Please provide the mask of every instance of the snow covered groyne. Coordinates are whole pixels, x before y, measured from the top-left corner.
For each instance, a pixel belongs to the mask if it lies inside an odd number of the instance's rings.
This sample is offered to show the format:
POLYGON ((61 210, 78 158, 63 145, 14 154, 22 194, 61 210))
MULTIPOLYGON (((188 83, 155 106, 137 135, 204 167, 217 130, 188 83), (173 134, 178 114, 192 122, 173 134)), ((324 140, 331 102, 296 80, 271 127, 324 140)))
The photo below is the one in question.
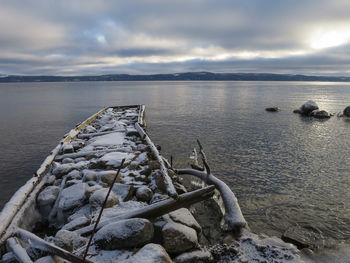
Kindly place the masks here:
POLYGON ((234 197, 221 181, 212 176, 207 166, 205 172, 191 172, 210 184, 214 184, 222 193, 210 186, 184 184, 180 176, 186 176, 186 170, 176 170, 159 154, 158 150, 144 130, 144 106, 129 106, 106 108, 84 122, 68 134, 45 161, 35 176, 18 192, 1 213, 2 223, 1 245, 7 245, 3 249, 2 262, 61 262, 59 257, 74 262, 83 262, 82 258, 87 251, 86 261, 96 262, 265 262, 301 262, 296 248, 277 239, 260 238, 244 230, 240 237, 233 236, 233 227, 244 228, 246 224, 234 197), (88 242, 104 203, 104 209, 92 240, 92 245, 88 248, 88 242), (111 192, 105 201, 110 188, 111 192))

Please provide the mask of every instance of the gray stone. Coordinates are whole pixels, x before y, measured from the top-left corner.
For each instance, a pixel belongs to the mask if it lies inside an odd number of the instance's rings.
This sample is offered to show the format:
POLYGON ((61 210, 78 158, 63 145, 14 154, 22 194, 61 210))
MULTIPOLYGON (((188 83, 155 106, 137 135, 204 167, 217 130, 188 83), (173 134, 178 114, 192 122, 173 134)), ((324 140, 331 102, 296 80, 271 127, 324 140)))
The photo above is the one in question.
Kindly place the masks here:
POLYGON ((80 217, 76 218, 62 227, 63 230, 66 230, 73 231, 82 227, 85 226, 89 225, 91 220, 85 216, 80 217))
POLYGON ((38 206, 44 206, 49 205, 49 206, 53 205, 56 200, 59 193, 59 187, 55 186, 48 186, 42 191, 40 193, 37 198, 37 202, 38 206))
POLYGON ((137 150, 142 152, 146 151, 148 146, 144 144, 140 144, 138 145, 137 146, 137 150))
POLYGON ((201 227, 199 224, 188 209, 186 208, 181 208, 179 209, 174 211, 168 214, 173 221, 183 224, 196 230, 198 233, 201 232, 201 227))
POLYGON ((330 118, 331 116, 327 111, 323 110, 316 110, 312 111, 310 115, 314 117, 314 118, 323 119, 330 118))
POLYGON ((62 148, 62 153, 64 154, 68 153, 72 153, 74 152, 74 148, 72 144, 65 144, 67 145, 63 145, 62 148))
POLYGON ((265 109, 266 111, 271 112, 277 112, 281 110, 277 107, 269 107, 265 109))
POLYGON ((137 162, 141 165, 146 165, 148 161, 148 156, 147 152, 142 152, 144 153, 139 154, 137 158, 136 159, 137 162))
POLYGON ((145 186, 141 186, 143 187, 139 187, 136 191, 136 196, 138 200, 146 202, 150 201, 153 196, 153 191, 149 188, 145 186))
POLYGON ((148 165, 152 171, 153 170, 160 169, 160 165, 158 161, 152 160, 148 162, 148 165))
POLYGON ((81 173, 79 173, 81 172, 77 170, 73 170, 67 174, 67 180, 75 179, 76 180, 80 180, 82 177, 81 173))
POLYGON ((56 234, 54 241, 56 245, 68 251, 72 252, 73 250, 78 248, 81 247, 86 244, 87 240, 87 239, 80 236, 76 233, 71 231, 65 230, 59 230, 56 234))
POLYGON ((128 185, 116 183, 113 187, 112 190, 117 196, 119 200, 125 202, 131 200, 134 195, 135 190, 134 186, 130 185, 128 185))
POLYGON ((59 202, 59 208, 63 210, 64 211, 79 207, 83 205, 87 199, 87 197, 86 192, 88 187, 87 184, 83 183, 79 183, 71 186, 62 190, 59 202))
POLYGON ((35 261, 33 262, 36 263, 57 263, 56 259, 55 261, 54 258, 51 256, 44 256, 46 257, 42 257, 38 259, 35 261))
POLYGON ((94 192, 103 188, 101 185, 95 184, 97 185, 95 185, 88 187, 87 192, 86 190, 86 195, 87 195, 89 199, 90 197, 94 192))
POLYGON ((350 117, 350 106, 347 106, 343 111, 343 115, 347 117, 350 117))
POLYGON ((174 182, 173 184, 178 194, 180 194, 187 193, 187 189, 181 184, 177 182, 174 182))
POLYGON ((70 181, 66 181, 66 183, 64 187, 65 188, 69 187, 75 184, 80 182, 80 180, 68 180, 70 181))
POLYGON ((71 143, 74 149, 74 151, 76 151, 85 146, 85 141, 83 140, 76 140, 71 143))
POLYGON ((154 170, 151 175, 154 179, 159 190, 160 190, 166 193, 167 191, 167 184, 166 184, 163 174, 159 171, 161 170, 154 170))
POLYGON ((73 160, 75 161, 73 162, 78 163, 83 161, 87 161, 87 159, 83 157, 79 157, 73 160))
POLYGON ((105 250, 112 250, 122 248, 131 248, 141 246, 148 243, 152 241, 154 233, 154 231, 152 223, 146 219, 138 218, 134 218, 132 219, 123 220, 113 223, 109 224, 101 228, 95 235, 95 242, 94 242, 96 246, 105 250))
POLYGON ((314 101, 310 100, 306 102, 300 107, 301 114, 304 115, 308 115, 313 111, 319 109, 318 105, 314 102, 314 101))
POLYGON ((139 135, 138 131, 134 128, 132 127, 128 127, 126 130, 126 135, 129 136, 139 136, 139 135))
POLYGON ((152 198, 150 202, 150 204, 156 203, 167 199, 170 197, 167 195, 156 193, 155 193, 152 198))
POLYGON ((163 244, 168 253, 179 253, 184 252, 196 247, 198 245, 198 241, 197 234, 195 230, 187 226, 177 223, 168 223, 163 227, 162 232, 163 244))
POLYGON ((181 254, 175 258, 173 262, 176 263, 210 263, 214 261, 214 259, 212 255, 209 251, 205 250, 194 250, 196 251, 186 252, 181 254))
MULTIPOLYGON (((100 180, 110 186, 112 184, 115 177, 117 173, 117 171, 114 171, 110 170, 112 171, 107 171, 99 172, 98 175, 100 176, 100 180)), ((120 182, 121 178, 122 177, 120 173, 119 173, 117 177, 115 182, 117 183, 120 182)))
POLYGON ((68 163, 72 163, 75 161, 71 158, 64 158, 62 161, 63 164, 68 163))
MULTIPOLYGON (((90 196, 89 201, 90 205, 92 209, 96 209, 101 208, 102 205, 106 197, 109 190, 110 189, 104 188, 97 190, 90 196)), ((105 208, 108 208, 113 206, 119 203, 119 201, 116 195, 111 191, 110 195, 109 196, 105 205, 105 208)))
POLYGON ((139 167, 139 163, 136 161, 132 161, 129 166, 130 169, 133 170, 137 170, 139 167))
POLYGON ((91 170, 83 170, 82 173, 83 177, 82 181, 85 182, 92 181, 96 181, 97 179, 97 173, 95 171, 91 170))
POLYGON ((121 263, 133 263, 137 262, 148 263, 171 263, 172 261, 170 257, 163 247, 161 245, 157 244, 150 243, 141 248, 137 253, 121 263))

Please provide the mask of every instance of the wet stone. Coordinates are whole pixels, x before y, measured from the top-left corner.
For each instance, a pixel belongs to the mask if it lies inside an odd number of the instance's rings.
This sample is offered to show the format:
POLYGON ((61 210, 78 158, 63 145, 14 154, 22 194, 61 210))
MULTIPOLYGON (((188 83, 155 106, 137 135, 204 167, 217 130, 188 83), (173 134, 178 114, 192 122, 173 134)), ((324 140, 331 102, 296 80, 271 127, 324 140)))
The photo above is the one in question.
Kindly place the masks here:
POLYGON ((138 218, 134 218, 132 219, 123 220, 113 223, 109 224, 103 227, 95 234, 94 241, 97 247, 107 250, 112 250, 122 248, 132 248, 141 246, 150 242, 153 240, 154 231, 152 223, 146 219, 138 218))

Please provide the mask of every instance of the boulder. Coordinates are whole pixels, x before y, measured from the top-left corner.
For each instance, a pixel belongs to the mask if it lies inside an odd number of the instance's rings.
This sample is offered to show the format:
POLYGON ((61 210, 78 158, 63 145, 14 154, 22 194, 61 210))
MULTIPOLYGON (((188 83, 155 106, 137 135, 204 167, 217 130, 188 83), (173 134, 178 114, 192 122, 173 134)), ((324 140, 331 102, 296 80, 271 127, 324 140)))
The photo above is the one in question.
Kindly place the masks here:
POLYGON ((313 111, 319 109, 318 105, 314 101, 310 100, 306 102, 300 107, 300 111, 302 115, 308 115, 313 111))
POLYGON ((67 178, 67 180, 73 180, 71 179, 79 180, 83 177, 82 176, 80 172, 81 171, 76 170, 72 170, 72 171, 68 173, 67 178))
POLYGON ((312 111, 310 115, 314 117, 314 118, 323 119, 330 118, 331 116, 327 111, 323 110, 316 110, 312 111))
POLYGON ((87 240, 87 239, 80 236, 76 233, 71 231, 65 230, 59 230, 56 234, 54 241, 56 245, 66 250, 71 252, 75 249, 79 248, 86 244, 87 240))
POLYGON ((68 163, 72 163, 75 161, 71 158, 64 158, 62 161, 63 164, 68 163))
POLYGON ((175 258, 173 262, 176 263, 207 263, 214 262, 214 259, 212 255, 209 251, 205 250, 194 250, 196 251, 186 252, 181 254, 175 258))
POLYGON ((134 186, 130 185, 128 185, 116 183, 113 187, 112 190, 117 196, 119 200, 124 202, 129 201, 133 197, 135 190, 134 186))
POLYGON ((137 170, 139 167, 139 163, 136 161, 132 161, 129 166, 130 169, 133 170, 137 170))
POLYGON ((148 263, 171 263, 172 261, 170 257, 163 247, 161 245, 157 244, 150 243, 141 248, 138 252, 126 260, 121 262, 124 263, 133 263, 137 262, 148 263))
POLYGON ((66 230, 73 231, 82 227, 86 226, 90 224, 90 219, 85 216, 81 216, 81 217, 76 218, 62 227, 62 230, 66 230))
POLYGON ((186 208, 181 208, 179 209, 169 213, 170 218, 174 221, 195 229, 198 233, 201 232, 201 227, 199 224, 188 209, 186 208))
POLYGON ((103 188, 101 185, 96 184, 96 185, 88 187, 88 188, 86 192, 86 193, 89 199, 94 192, 103 188))
POLYGON ((153 196, 153 191, 149 188, 145 186, 141 186, 143 187, 139 187, 136 191, 136 196, 138 200, 146 202, 150 201, 153 196))
POLYGON ((42 257, 38 259, 35 261, 33 262, 36 263, 57 263, 57 261, 51 256, 44 256, 46 257, 42 257))
POLYGON ((350 117, 350 106, 347 106, 343 111, 343 115, 347 117, 350 117))
MULTIPOLYGON (((109 190, 110 189, 104 188, 97 190, 90 196, 89 201, 90 205, 92 209, 96 209, 101 208, 102 205, 106 197, 109 190)), ((108 208, 113 206, 119 203, 118 197, 111 191, 110 195, 109 196, 105 205, 105 208, 108 208)))
POLYGON ((96 233, 94 238, 94 242, 96 246, 105 250, 111 250, 123 248, 132 248, 144 245, 152 241, 153 239, 154 231, 152 223, 146 219, 138 218, 133 218, 115 222, 107 225, 103 227, 96 233))
POLYGON ((139 135, 138 131, 134 128, 132 127, 128 127, 126 130, 126 135, 129 136, 139 136, 139 135))
MULTIPOLYGON (((112 184, 115 177, 117 173, 117 171, 112 171, 112 170, 110 171, 103 171, 98 173, 99 176, 101 181, 104 183, 105 183, 110 186, 112 184)), ((117 183, 121 181, 122 176, 120 172, 117 177, 115 182, 117 183)))
POLYGON ((42 191, 40 193, 37 198, 37 203, 39 207, 42 206, 50 206, 54 204, 56 200, 59 193, 59 187, 55 186, 48 186, 42 191))
POLYGON ((136 159, 137 162, 141 165, 146 165, 148 161, 148 157, 147 152, 142 152, 144 153, 139 154, 137 158, 136 159))
POLYGON ((125 158, 125 161, 124 166, 128 165, 133 157, 134 157, 134 155, 130 153, 120 152, 112 152, 106 154, 98 160, 99 165, 106 167, 119 168, 123 159, 125 158))
POLYGON ((158 161, 152 160, 148 162, 148 165, 152 171, 153 170, 160 169, 160 165, 158 161))
POLYGON ((198 244, 198 240, 196 231, 192 228, 178 223, 169 222, 162 228, 162 232, 163 244, 168 253, 179 253, 187 251, 197 246, 198 244))
POLYGON ((62 190, 59 202, 59 208, 65 211, 78 207, 82 206, 85 202, 87 200, 87 196, 86 194, 88 187, 88 185, 84 183, 78 183, 62 190))
POLYGON ((95 171, 91 170, 83 170, 82 173, 83 178, 82 181, 85 182, 92 181, 96 181, 97 179, 97 173, 95 171))
POLYGON ((62 152, 63 154, 72 153, 74 152, 74 148, 72 144, 65 144, 67 145, 63 145, 62 148, 62 152))

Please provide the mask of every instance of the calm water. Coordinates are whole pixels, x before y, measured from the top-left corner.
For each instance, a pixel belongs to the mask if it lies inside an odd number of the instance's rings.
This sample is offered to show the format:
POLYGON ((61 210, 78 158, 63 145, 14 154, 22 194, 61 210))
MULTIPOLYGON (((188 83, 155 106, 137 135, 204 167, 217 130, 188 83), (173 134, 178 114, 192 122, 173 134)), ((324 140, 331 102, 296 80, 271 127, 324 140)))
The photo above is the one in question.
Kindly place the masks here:
POLYGON ((165 156, 174 155, 176 167, 187 167, 189 155, 198 137, 204 146, 213 172, 228 183, 238 197, 244 214, 252 230, 261 233, 280 235, 288 228, 298 225, 309 235, 316 236, 315 246, 330 246, 334 241, 350 241, 350 169, 349 162, 350 142, 349 137, 350 121, 335 117, 325 121, 301 117, 291 112, 308 99, 314 99, 322 109, 336 113, 341 111, 350 104, 350 84, 338 83, 244 82, 82 82, 76 83, 38 83, 0 84, 0 178, 1 206, 29 178, 62 136, 76 124, 105 106, 110 105, 145 104, 148 128, 154 142, 161 145, 165 156), (278 106, 283 110, 278 113, 265 112, 264 107, 278 106))

